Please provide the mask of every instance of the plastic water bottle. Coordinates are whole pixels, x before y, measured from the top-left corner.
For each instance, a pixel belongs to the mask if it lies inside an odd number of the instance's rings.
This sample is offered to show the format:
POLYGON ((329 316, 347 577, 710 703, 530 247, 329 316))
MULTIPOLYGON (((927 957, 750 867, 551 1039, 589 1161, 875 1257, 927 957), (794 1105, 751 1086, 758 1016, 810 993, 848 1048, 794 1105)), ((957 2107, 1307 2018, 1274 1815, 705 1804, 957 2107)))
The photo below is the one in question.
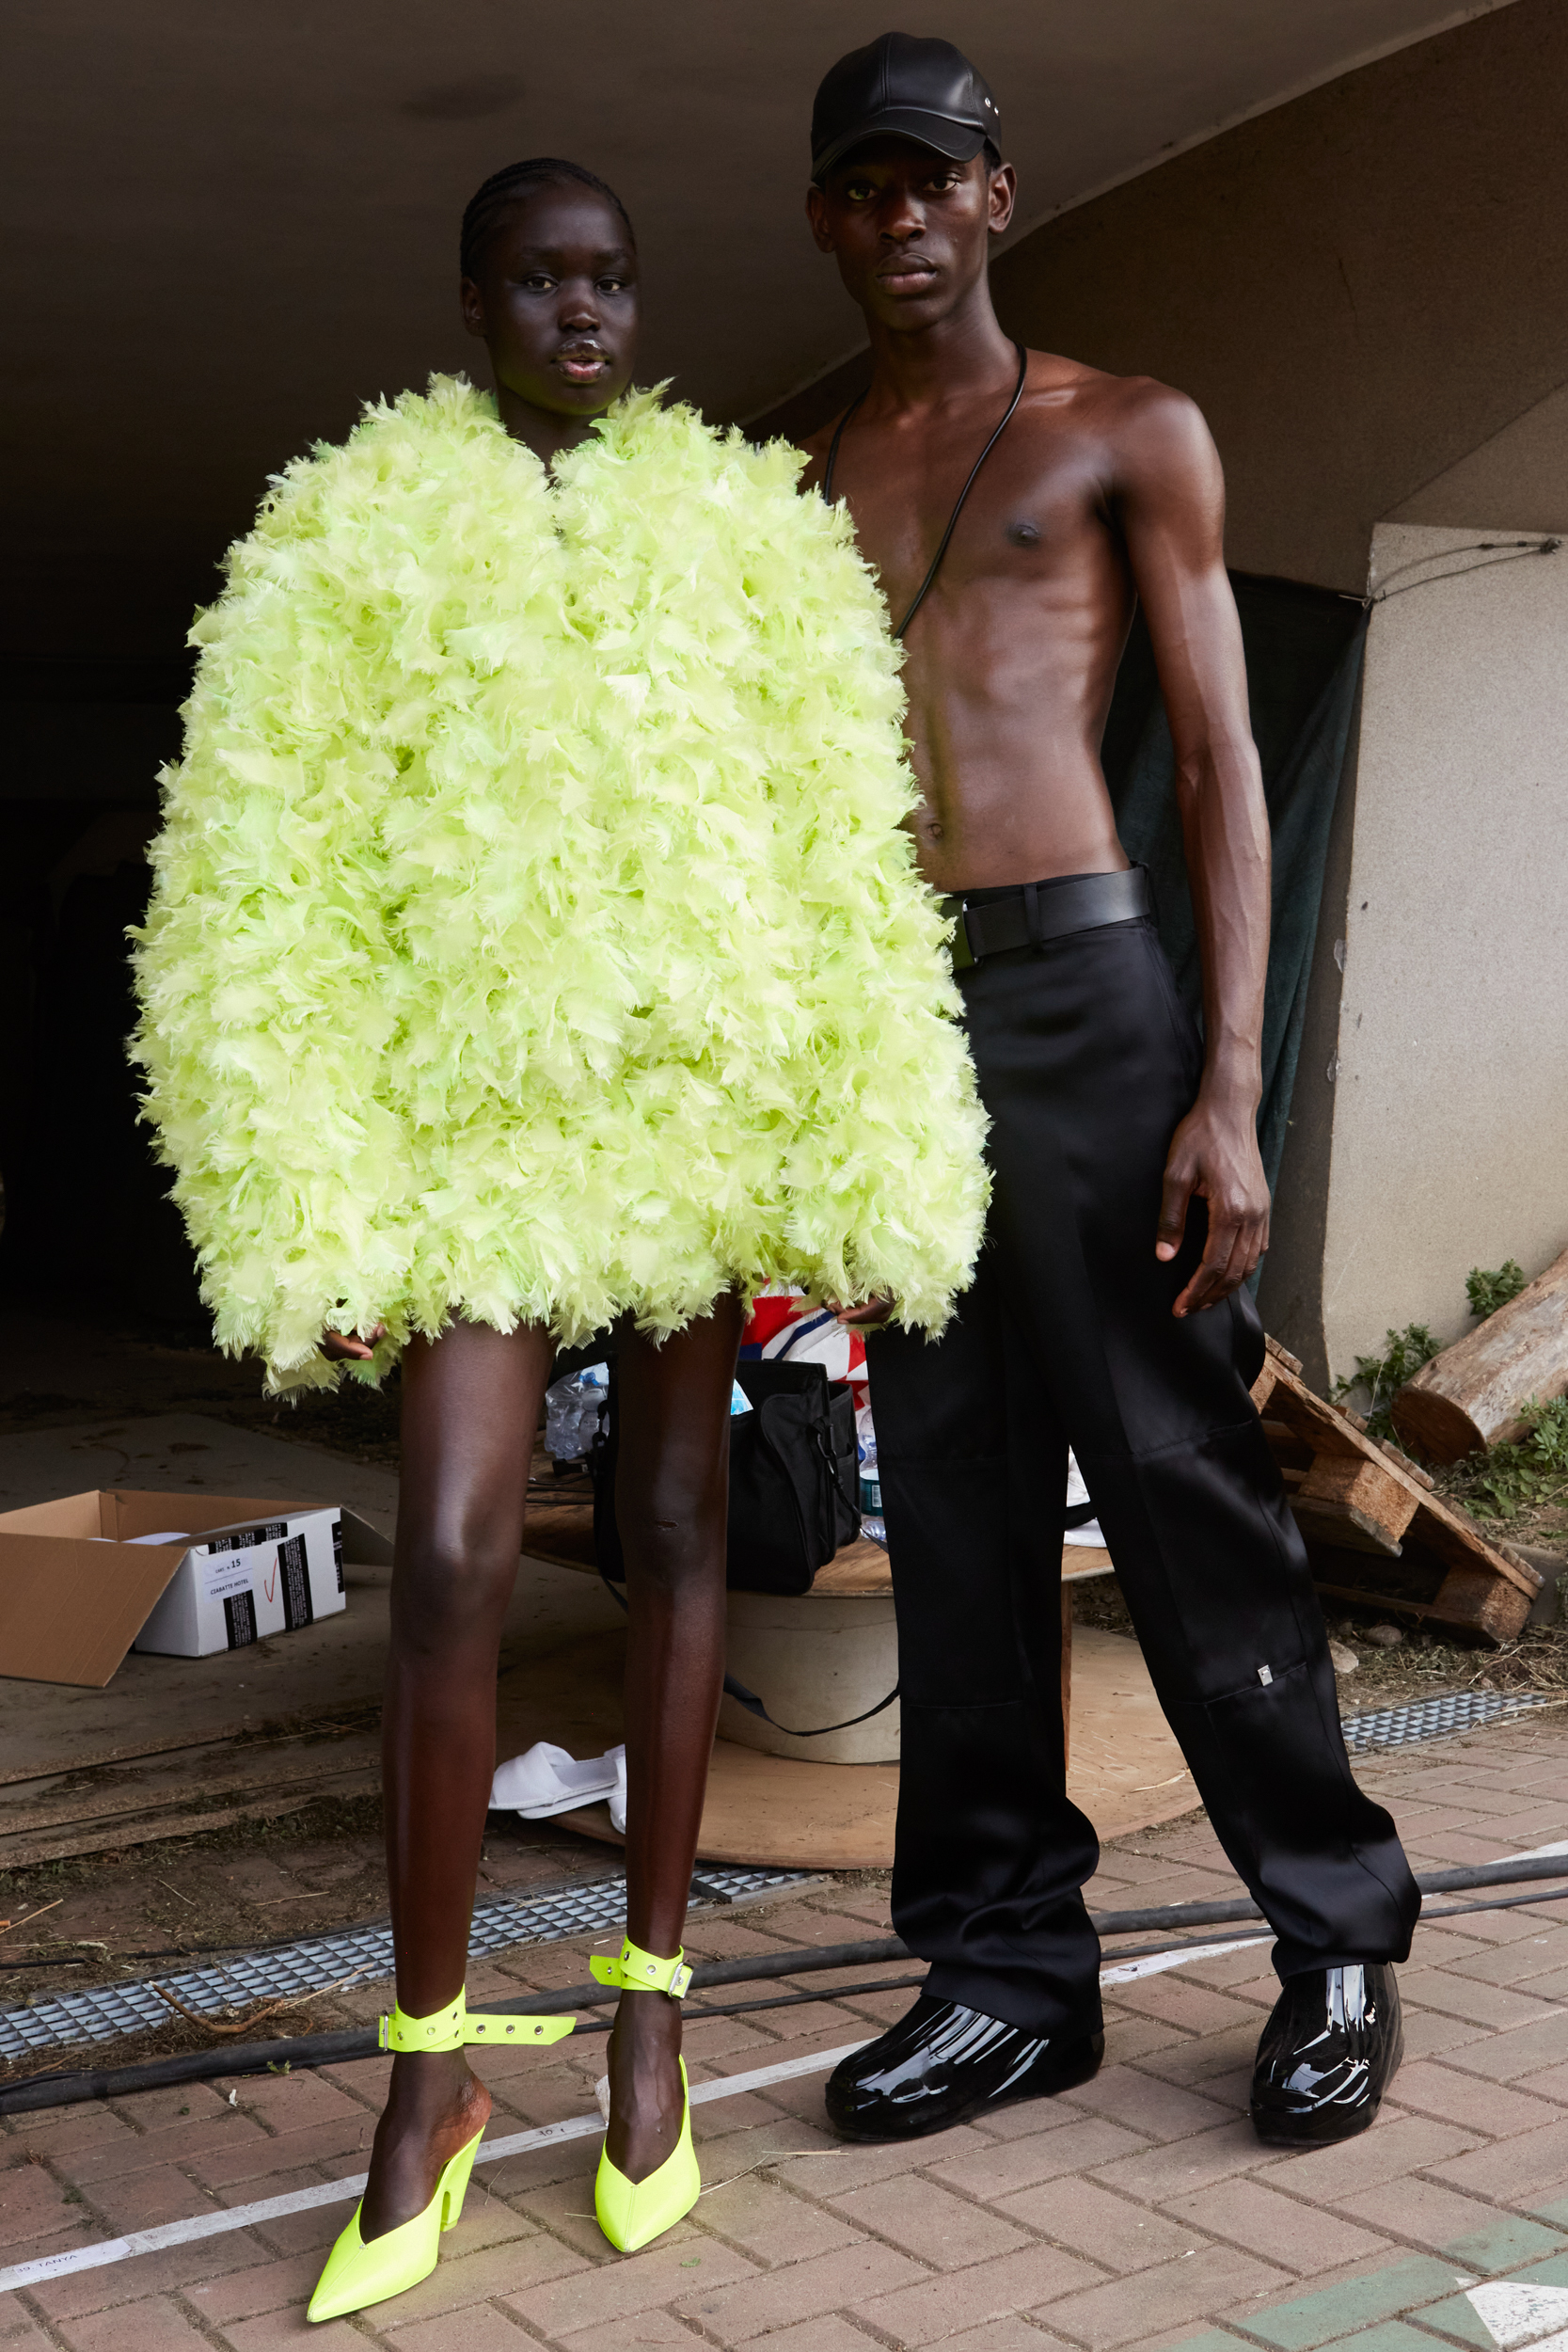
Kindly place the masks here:
POLYGON ((551 1385, 546 1391, 545 1452, 558 1464, 572 1464, 585 1459, 591 1451, 608 1406, 609 1370, 607 1365, 597 1363, 551 1385))
POLYGON ((868 1401, 856 1410, 856 1425, 862 1538, 887 1547, 887 1538, 882 1508, 877 1440, 871 1405, 868 1401))
POLYGON ((877 1438, 870 1402, 858 1407, 855 1418, 860 1486, 860 1501, 863 1513, 880 1515, 881 1503, 877 1438))

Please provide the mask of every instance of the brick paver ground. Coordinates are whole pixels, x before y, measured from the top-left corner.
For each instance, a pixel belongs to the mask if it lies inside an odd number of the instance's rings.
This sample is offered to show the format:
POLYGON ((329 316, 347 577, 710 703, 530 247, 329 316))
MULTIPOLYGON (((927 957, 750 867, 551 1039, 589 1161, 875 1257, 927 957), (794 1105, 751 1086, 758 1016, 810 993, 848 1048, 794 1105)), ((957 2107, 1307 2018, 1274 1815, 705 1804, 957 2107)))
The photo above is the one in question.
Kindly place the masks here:
MULTIPOLYGON (((1158 2351, 1419 2351, 1435 2344, 1487 2347, 1498 2339, 1466 2291, 1489 2280, 1555 2291, 1519 2344, 1568 2328, 1568 1900, 1428 1924, 1402 1976, 1409 2057, 1378 2125, 1348 2148, 1292 2156, 1259 2148, 1244 2117, 1252 2048, 1275 1990, 1263 1947, 1228 1953, 1107 1991, 1107 2065, 1094 2083, 901 2150, 841 2147, 823 2127, 819 2073, 704 2105, 694 2112, 706 2189, 694 2216, 654 2249, 628 2260, 607 2249, 592 2218, 592 2137, 483 2167, 436 2276, 409 2296, 352 2321, 309 2330, 302 2307, 347 2205, 336 2204, 0 2295, 0 2352, 261 2352, 309 2340, 323 2352, 376 2344, 388 2352, 666 2352, 701 2344, 815 2352, 943 2344, 950 2352, 1158 2351)), ((278 2078, 246 2079, 7 2120, 0 2129, 0 2266, 361 2170, 382 2091, 383 2060, 278 2078)), ((1392 1807, 1418 1866, 1486 1860, 1568 1836, 1568 1721, 1555 1714, 1362 1766, 1359 1778, 1392 1807)), ((908 2005, 909 1993, 879 1993, 688 2024, 692 2080, 748 2071, 862 2039, 908 2005)), ((1235 1884, 1206 1822, 1200 1817, 1108 1849, 1092 1897, 1101 1909, 1214 1897, 1235 1884)), ((886 1896, 863 1885, 693 1927, 692 1951, 711 1958, 886 1931, 886 1896)), ((476 2060, 496 2091, 496 2136, 587 2111, 603 2039, 585 2036, 545 2054, 483 2052, 476 2060)), ((472 1997, 582 1980, 586 1945, 527 1952, 473 1981, 472 1997)))

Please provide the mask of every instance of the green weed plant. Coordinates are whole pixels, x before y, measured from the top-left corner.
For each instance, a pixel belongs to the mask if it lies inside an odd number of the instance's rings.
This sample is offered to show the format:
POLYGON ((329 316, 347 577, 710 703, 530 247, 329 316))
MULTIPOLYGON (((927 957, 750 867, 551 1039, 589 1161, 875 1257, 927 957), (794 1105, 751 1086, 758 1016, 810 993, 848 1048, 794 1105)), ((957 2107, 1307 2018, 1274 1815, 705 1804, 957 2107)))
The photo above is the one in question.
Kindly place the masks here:
POLYGON ((1523 1411, 1529 1432, 1521 1441, 1491 1447, 1469 1489, 1470 1503, 1488 1517, 1507 1520, 1548 1503, 1568 1487, 1568 1395, 1543 1405, 1532 1399, 1523 1411))
MULTIPOLYGON (((1568 1494, 1568 1395, 1543 1404, 1532 1398, 1522 1413, 1528 1434, 1513 1443, 1497 1446, 1455 1468, 1455 1475, 1467 1504, 1483 1517, 1504 1521, 1532 1513, 1568 1494)), ((1402 1330, 1387 1329, 1383 1353, 1356 1359, 1354 1374, 1337 1382, 1331 1393, 1336 1404, 1362 1391, 1369 1435, 1403 1446, 1394 1429, 1390 1410, 1394 1396, 1442 1347, 1426 1326, 1413 1323, 1402 1330)), ((1473 1267, 1465 1283, 1471 1315, 1483 1320, 1520 1294, 1528 1280, 1519 1263, 1511 1259, 1496 1271, 1473 1267)))
POLYGON ((1383 1354, 1356 1359, 1354 1374, 1336 1382, 1332 1401, 1339 1403, 1358 1390, 1366 1391, 1369 1400, 1364 1412, 1370 1434, 1379 1439, 1395 1439, 1389 1407, 1396 1392, 1442 1349, 1427 1327, 1413 1323, 1402 1331, 1388 1328, 1383 1354))
POLYGON ((1471 1269, 1465 1281, 1470 1313, 1479 1320, 1484 1320, 1517 1296, 1527 1284, 1527 1278, 1518 1263, 1511 1258, 1497 1270, 1471 1269))
MULTIPOLYGON (((1364 1412, 1370 1434, 1380 1439, 1395 1439, 1389 1407, 1398 1390, 1441 1351, 1442 1345, 1426 1326, 1413 1323, 1401 1331, 1389 1327, 1382 1354, 1357 1358, 1354 1374, 1336 1382, 1331 1399, 1338 1404, 1360 1390, 1367 1397, 1364 1412)), ((1481 1321, 1514 1298, 1526 1286, 1528 1278, 1517 1262, 1509 1258, 1499 1269, 1472 1268, 1465 1280, 1470 1314, 1481 1321)))

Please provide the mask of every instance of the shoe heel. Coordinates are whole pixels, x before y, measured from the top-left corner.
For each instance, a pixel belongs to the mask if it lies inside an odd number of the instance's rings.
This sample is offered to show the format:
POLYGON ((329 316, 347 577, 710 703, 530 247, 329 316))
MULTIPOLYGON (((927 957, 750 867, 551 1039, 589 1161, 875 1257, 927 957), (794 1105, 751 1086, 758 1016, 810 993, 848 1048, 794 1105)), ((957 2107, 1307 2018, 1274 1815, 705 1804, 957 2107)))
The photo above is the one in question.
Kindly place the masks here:
POLYGON ((437 2192, 441 2201, 442 2232, 451 2231, 460 2219, 472 2169, 483 2137, 483 2130, 450 2161, 442 2174, 437 2192))
POLYGON ((308 2308, 307 2319, 317 2324, 371 2307, 408 2291, 436 2270, 439 2235, 459 2218, 472 2165, 483 2137, 483 2130, 447 2164, 429 2204, 419 2216, 367 2243, 360 2235, 360 2205, 330 2252, 308 2308))

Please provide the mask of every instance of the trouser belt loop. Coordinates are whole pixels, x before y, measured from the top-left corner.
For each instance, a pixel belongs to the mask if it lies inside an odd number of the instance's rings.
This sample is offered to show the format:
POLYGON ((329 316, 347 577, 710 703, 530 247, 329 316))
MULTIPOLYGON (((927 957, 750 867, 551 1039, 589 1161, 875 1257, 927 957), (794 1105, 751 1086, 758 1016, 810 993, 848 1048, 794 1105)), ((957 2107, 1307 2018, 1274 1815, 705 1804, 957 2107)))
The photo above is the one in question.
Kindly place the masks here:
POLYGON ((1039 918, 1039 894, 1037 885, 1032 882, 1022 886, 1028 943, 1037 953, 1041 952, 1044 946, 1039 918))
POLYGON ((950 944, 951 965, 955 973, 969 969, 976 960, 969 935, 967 911, 963 898, 957 895, 948 895, 940 901, 940 914, 955 925, 950 944))

